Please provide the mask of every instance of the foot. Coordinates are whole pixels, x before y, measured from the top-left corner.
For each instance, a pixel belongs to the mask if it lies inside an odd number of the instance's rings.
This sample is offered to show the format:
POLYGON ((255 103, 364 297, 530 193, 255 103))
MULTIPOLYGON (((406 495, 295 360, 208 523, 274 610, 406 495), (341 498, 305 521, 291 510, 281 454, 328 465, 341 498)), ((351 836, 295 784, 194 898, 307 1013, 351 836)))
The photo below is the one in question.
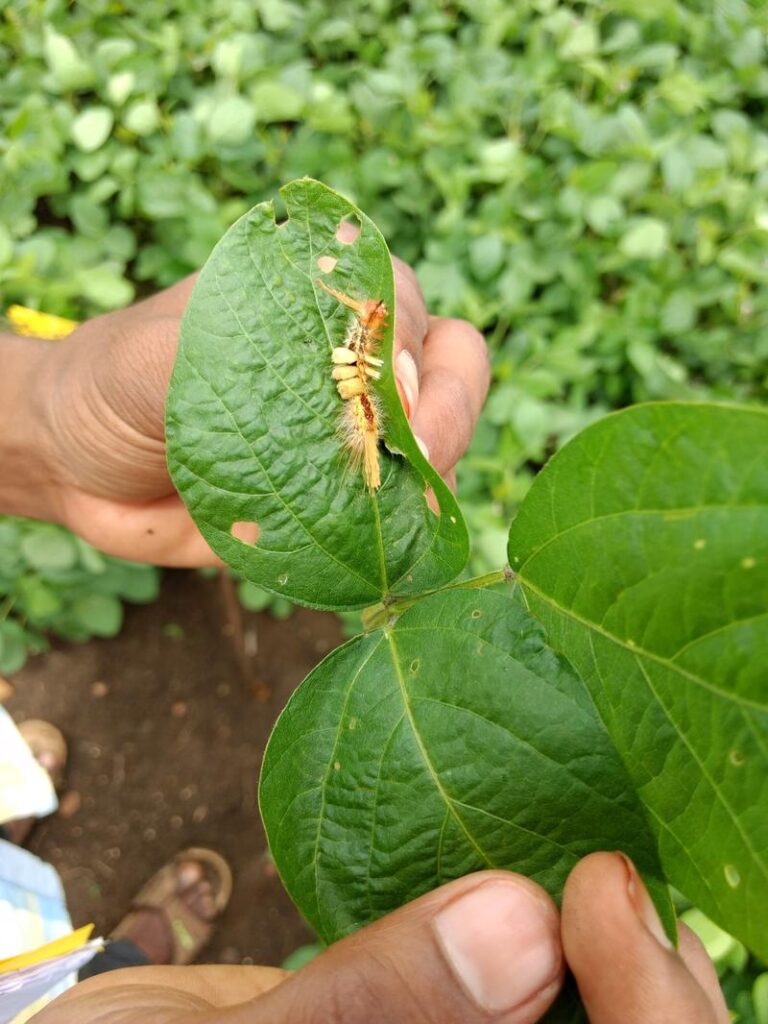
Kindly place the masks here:
POLYGON ((227 864, 219 855, 204 849, 190 849, 179 855, 176 860, 162 868, 143 888, 136 898, 132 910, 109 936, 116 940, 128 940, 138 947, 153 965, 190 964, 210 938, 214 921, 227 904, 231 890, 231 874, 227 864))
MULTIPOLYGON (((167 965, 174 962, 174 948, 176 940, 169 915, 160 907, 142 907, 130 915, 119 937, 131 941, 142 951, 153 965, 167 965)), ((192 915, 211 925, 218 913, 212 885, 206 876, 204 868, 197 860, 181 860, 174 865, 176 877, 176 895, 192 915)))

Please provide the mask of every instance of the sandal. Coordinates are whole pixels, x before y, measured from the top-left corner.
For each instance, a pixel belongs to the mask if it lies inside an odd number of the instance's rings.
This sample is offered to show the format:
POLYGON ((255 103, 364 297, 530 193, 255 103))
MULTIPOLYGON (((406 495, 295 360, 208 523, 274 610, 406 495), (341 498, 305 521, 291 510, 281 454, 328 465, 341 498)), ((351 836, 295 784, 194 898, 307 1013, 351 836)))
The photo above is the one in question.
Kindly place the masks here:
POLYGON ((126 939, 135 943, 137 932, 137 919, 148 910, 162 915, 166 919, 172 950, 170 964, 185 965, 192 963, 209 941, 213 930, 213 922, 227 906, 232 890, 232 873, 225 859, 213 851, 202 848, 190 848, 180 853, 153 876, 142 888, 132 902, 131 910, 110 935, 112 940, 126 939), (180 888, 178 865, 196 861, 204 870, 204 878, 211 884, 214 912, 210 920, 201 917, 184 900, 186 889, 180 888))

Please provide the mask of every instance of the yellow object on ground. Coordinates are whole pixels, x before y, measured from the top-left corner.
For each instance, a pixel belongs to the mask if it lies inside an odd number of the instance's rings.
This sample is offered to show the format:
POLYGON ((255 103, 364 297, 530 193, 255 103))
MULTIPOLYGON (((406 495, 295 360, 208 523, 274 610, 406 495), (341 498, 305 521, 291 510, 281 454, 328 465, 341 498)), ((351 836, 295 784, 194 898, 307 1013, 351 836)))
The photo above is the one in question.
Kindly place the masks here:
POLYGON ((18 305, 12 305, 7 310, 5 315, 17 334, 53 340, 59 340, 65 337, 75 329, 78 325, 76 321, 50 314, 44 313, 18 305))
POLYGON ((0 961, 0 974, 23 969, 41 962, 64 956, 82 947, 88 940, 94 928, 94 924, 89 924, 39 947, 21 954, 0 961))

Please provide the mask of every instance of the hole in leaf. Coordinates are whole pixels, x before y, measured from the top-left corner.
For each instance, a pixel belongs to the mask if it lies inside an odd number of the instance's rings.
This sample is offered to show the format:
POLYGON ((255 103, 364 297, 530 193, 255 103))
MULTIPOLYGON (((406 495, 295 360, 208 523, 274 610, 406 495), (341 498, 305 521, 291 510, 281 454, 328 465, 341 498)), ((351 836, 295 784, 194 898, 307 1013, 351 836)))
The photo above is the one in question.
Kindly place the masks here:
POLYGON ((232 524, 230 531, 231 536, 235 539, 250 546, 255 545, 260 538, 260 527, 256 522, 239 521, 232 524))
POLYGON ((481 616, 481 611, 478 609, 474 609, 471 613, 471 618, 476 619, 480 618, 481 616))
POLYGON ((338 261, 338 260, 331 256, 325 255, 318 257, 317 264, 322 273, 332 273, 338 261))
POLYGON ((361 224, 358 218, 354 215, 349 215, 341 220, 335 235, 336 239, 343 244, 349 245, 355 241, 361 229, 361 224))
POLYGON ((420 666, 420 659, 417 658, 412 661, 410 665, 410 671, 415 674, 418 670, 420 666))

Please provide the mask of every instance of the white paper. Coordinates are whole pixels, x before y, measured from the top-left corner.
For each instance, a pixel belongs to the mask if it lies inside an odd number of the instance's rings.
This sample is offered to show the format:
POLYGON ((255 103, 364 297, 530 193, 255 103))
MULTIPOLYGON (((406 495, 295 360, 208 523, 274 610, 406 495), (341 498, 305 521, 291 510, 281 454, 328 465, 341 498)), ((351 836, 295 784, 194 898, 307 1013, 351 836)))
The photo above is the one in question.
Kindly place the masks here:
POLYGON ((67 954, 5 974, 0 974, 0 1024, 8 1024, 24 1011, 36 1011, 35 1003, 61 982, 87 964, 102 947, 104 940, 96 939, 67 954))
POLYGON ((32 817, 43 817, 53 812, 58 806, 55 792, 49 776, 34 758, 29 748, 8 713, 0 705, 0 824, 19 818, 32 817))

